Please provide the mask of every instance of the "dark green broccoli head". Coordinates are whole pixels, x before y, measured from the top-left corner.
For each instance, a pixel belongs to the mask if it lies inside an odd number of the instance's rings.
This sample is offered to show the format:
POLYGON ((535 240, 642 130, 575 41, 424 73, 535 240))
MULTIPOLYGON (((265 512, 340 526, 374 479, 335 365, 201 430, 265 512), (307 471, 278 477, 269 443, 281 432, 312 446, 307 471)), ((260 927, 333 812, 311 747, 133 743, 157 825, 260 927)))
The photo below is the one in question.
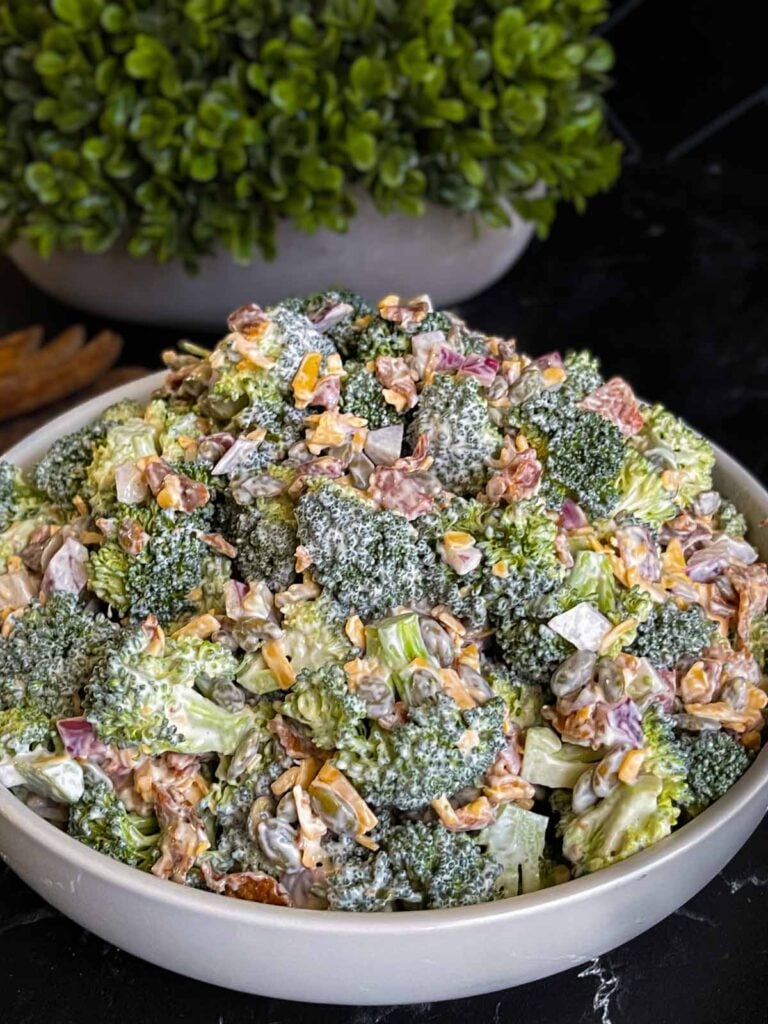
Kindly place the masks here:
POLYGON ((421 434, 427 435, 435 474, 446 488, 458 494, 469 494, 481 490, 487 476, 486 460, 494 455, 501 443, 501 436, 491 421, 489 407, 476 379, 468 376, 457 376, 438 374, 422 391, 408 431, 409 442, 414 445, 421 434))
POLYGON ((735 506, 731 501, 723 501, 720 505, 713 519, 713 525, 715 529, 737 537, 743 537, 747 533, 748 525, 744 516, 735 506))
POLYGON ((107 426, 102 420, 56 440, 43 458, 34 469, 32 475, 35 486, 56 504, 67 505, 78 494, 87 494, 87 480, 88 470, 93 457, 94 446, 105 438, 107 426))
POLYGON ((420 550, 413 530, 405 518, 395 513, 379 509, 352 490, 321 480, 305 492, 296 507, 299 541, 311 558, 311 570, 314 577, 346 614, 354 610, 364 619, 380 617, 395 607, 414 600, 422 591, 420 550))
POLYGON ((280 713, 299 722, 308 728, 315 744, 322 749, 331 749, 342 746, 347 739, 353 738, 361 732, 361 724, 367 713, 367 704, 348 689, 345 671, 339 664, 328 664, 318 669, 302 671, 280 706, 280 713))
POLYGON ((680 748, 687 770, 687 782, 690 792, 690 798, 685 807, 693 814, 698 813, 725 794, 743 774, 750 765, 750 757, 746 749, 728 732, 707 730, 694 734, 685 733, 680 739, 680 748))
POLYGON ((649 618, 638 626, 636 639, 628 650, 634 655, 648 658, 652 664, 661 667, 671 667, 684 657, 701 653, 712 641, 715 626, 697 605, 683 610, 671 600, 656 607, 649 618))
POLYGON ((564 431, 549 440, 546 468, 549 473, 584 510, 590 517, 608 516, 619 500, 615 482, 626 456, 625 442, 618 428, 596 413, 580 412, 564 431))
POLYGON ((521 681, 530 684, 547 684, 555 668, 573 652, 571 645, 551 630, 546 624, 527 619, 499 621, 496 625, 496 640, 506 664, 521 681))
POLYGON ((88 565, 90 589, 121 616, 136 620, 153 613, 163 623, 172 622, 185 613, 193 611, 210 567, 211 548, 200 539, 199 533, 210 528, 213 509, 210 504, 190 513, 152 507, 128 506, 117 506, 113 517, 118 533, 139 531, 143 537, 141 549, 136 553, 129 552, 118 540, 110 539, 91 552, 88 565))
POLYGON ((305 299, 294 300, 297 311, 301 312, 325 335, 330 339, 345 359, 352 358, 356 352, 361 329, 358 323, 362 318, 371 317, 374 313, 373 308, 360 296, 345 289, 338 289, 314 294, 305 299))
POLYGON ((33 702, 23 701, 21 703, 0 711, 0 764, 7 758, 26 753, 40 746, 48 746, 54 728, 52 719, 33 702))
POLYGON ((475 782, 492 762, 505 742, 502 727, 505 710, 503 700, 496 698, 479 707, 462 712, 449 698, 439 697, 435 703, 412 708, 408 722, 388 730, 373 726, 368 737, 349 739, 333 760, 372 805, 392 805, 403 811, 423 807, 439 796, 450 795, 475 782), (468 729, 477 732, 477 744, 465 750, 457 745, 468 729))
POLYGON ((142 817, 129 813, 117 795, 108 779, 91 770, 86 773, 85 791, 81 799, 70 807, 67 831, 74 838, 95 850, 129 865, 144 870, 150 869, 156 857, 158 841, 160 837, 158 825, 154 817, 142 817))
POLYGON ((399 422, 401 417, 395 407, 388 403, 384 396, 382 386, 374 374, 363 365, 351 363, 344 366, 347 374, 343 382, 341 396, 341 407, 343 412, 364 418, 370 431, 399 422))
POLYGON ((289 499, 282 497, 257 498, 250 505, 239 505, 229 496, 221 507, 223 531, 237 551, 234 563, 237 577, 247 582, 264 580, 272 591, 285 590, 295 579, 295 552, 298 542, 295 511, 289 499))
POLYGON ((8 635, 0 639, 0 707, 11 707, 18 704, 31 705, 44 715, 51 717, 66 717, 76 712, 75 696, 86 681, 98 657, 117 642, 118 627, 99 614, 93 615, 80 606, 75 595, 54 592, 44 605, 35 603, 15 619, 8 635))

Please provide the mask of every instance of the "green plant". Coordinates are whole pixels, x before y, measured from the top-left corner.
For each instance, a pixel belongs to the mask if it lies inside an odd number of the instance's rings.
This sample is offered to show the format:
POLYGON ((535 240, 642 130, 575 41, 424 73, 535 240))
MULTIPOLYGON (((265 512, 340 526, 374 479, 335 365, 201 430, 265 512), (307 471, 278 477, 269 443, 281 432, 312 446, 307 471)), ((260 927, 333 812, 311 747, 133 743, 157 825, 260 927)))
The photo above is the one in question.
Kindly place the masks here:
POLYGON ((151 255, 160 262, 178 256, 191 266, 216 243, 224 243, 240 261, 248 261, 256 247, 272 256, 278 220, 289 219, 301 228, 343 231, 356 210, 350 186, 364 187, 379 208, 420 215, 427 200, 478 216, 495 227, 509 222, 508 202, 545 232, 561 198, 583 209, 586 198, 609 186, 617 176, 621 147, 607 133, 601 96, 613 58, 610 45, 590 31, 606 17, 606 0, 525 0, 512 6, 500 0, 234 0, 132 0, 125 5, 99 0, 0 0, 0 218, 6 218, 4 245, 22 236, 45 255, 58 248, 102 252, 124 238, 133 256, 151 255), (547 189, 534 199, 529 190, 540 181, 547 189))

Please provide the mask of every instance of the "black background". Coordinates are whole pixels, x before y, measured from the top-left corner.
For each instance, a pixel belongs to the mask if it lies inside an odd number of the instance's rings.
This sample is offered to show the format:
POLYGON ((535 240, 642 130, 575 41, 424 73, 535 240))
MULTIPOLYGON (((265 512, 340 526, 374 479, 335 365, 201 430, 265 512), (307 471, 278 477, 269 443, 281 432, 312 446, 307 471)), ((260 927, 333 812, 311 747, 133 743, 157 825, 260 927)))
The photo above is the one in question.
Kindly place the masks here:
MULTIPOLYGON (((607 373, 625 374, 644 397, 664 400, 768 483, 768 369, 765 205, 768 114, 763 35, 757 28, 758 5, 747 0, 688 2, 681 0, 629 0, 616 5, 606 33, 618 49, 617 84, 609 98, 615 128, 627 145, 623 178, 611 194, 594 200, 582 218, 563 210, 547 243, 536 242, 506 278, 459 310, 474 326, 517 337, 525 351, 537 352, 587 345, 601 356, 607 373)), ((768 826, 765 821, 735 860, 698 896, 664 923, 592 965, 508 992, 463 1001, 404 1008, 353 1009, 304 1006, 231 993, 163 972, 113 948, 66 921, 0 866, 0 1020, 16 1024, 189 1021, 205 1024, 297 1024, 306 1020, 352 1024, 452 1022, 551 1024, 767 1024, 768 916, 768 826)), ((39 294, 0 256, 0 333, 36 321, 52 330, 83 317, 39 294)), ((116 324, 127 340, 123 362, 156 366, 160 350, 176 339, 173 331, 116 324)))

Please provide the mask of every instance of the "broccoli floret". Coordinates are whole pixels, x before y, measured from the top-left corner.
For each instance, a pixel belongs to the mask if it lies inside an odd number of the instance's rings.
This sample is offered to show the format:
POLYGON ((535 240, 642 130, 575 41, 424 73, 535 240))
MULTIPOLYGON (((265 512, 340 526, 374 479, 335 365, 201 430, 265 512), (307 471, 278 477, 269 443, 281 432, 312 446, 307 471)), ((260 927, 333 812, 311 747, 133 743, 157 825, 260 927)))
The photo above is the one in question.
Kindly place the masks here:
POLYGON ((373 805, 392 805, 404 811, 422 807, 442 795, 452 795, 465 786, 472 784, 492 762, 504 743, 503 729, 504 703, 497 697, 477 708, 461 712, 449 698, 439 697, 436 703, 413 708, 408 721, 387 731, 374 725, 368 738, 358 737, 349 741, 334 758, 334 763, 373 805), (475 730, 479 741, 464 751, 457 744, 467 730, 475 730))
POLYGON ((716 530, 721 531, 736 537, 744 537, 748 530, 748 525, 744 516, 731 501, 723 501, 720 505, 713 519, 713 525, 716 530))
POLYGON ((321 481, 309 488, 299 501, 296 510, 299 540, 310 556, 313 576, 339 605, 344 615, 354 610, 365 620, 385 615, 396 606, 410 602, 420 595, 423 585, 420 569, 420 552, 414 532, 405 518, 395 513, 378 509, 355 491, 330 482, 321 481))
POLYGON ((696 495, 712 487, 712 471, 715 459, 711 445, 686 424, 658 403, 652 407, 643 409, 644 425, 641 431, 632 438, 632 442, 651 462, 662 470, 671 470, 679 476, 677 487, 677 498, 683 506, 688 506, 696 495))
POLYGON ((143 418, 156 429, 161 457, 172 463, 184 463, 187 454, 181 442, 182 438, 194 439, 202 436, 203 432, 200 417, 186 402, 170 402, 164 399, 154 399, 146 408, 143 418))
POLYGON ((0 458, 0 533, 7 531, 13 524, 28 520, 36 516, 40 510, 42 503, 41 497, 26 480, 22 471, 19 467, 0 458))
POLYGON ((400 416, 396 409, 385 400, 382 387, 375 375, 362 365, 349 363, 344 366, 347 375, 343 382, 341 397, 341 407, 343 412, 364 418, 371 431, 400 421, 400 416))
POLYGON ((617 427, 594 412, 580 412, 563 432, 550 441, 546 466, 547 471, 591 517, 608 516, 619 500, 615 483, 626 455, 625 441, 617 427))
POLYGON ((142 817, 129 813, 117 795, 108 779, 91 769, 86 773, 84 794, 70 809, 68 827, 69 834, 91 848, 129 865, 145 870, 150 870, 155 858, 160 833, 154 817, 142 817))
POLYGON ((546 684, 554 670, 573 650, 570 644, 551 630, 546 624, 527 619, 499 623, 496 627, 496 639, 506 663, 522 682, 533 684, 546 684))
POLYGON ((601 752, 585 747, 564 743, 553 729, 544 726, 531 728, 525 733, 525 745, 521 777, 535 785, 541 785, 556 789, 572 789, 582 775, 593 763, 601 758, 601 752))
POLYGON ((116 468, 127 461, 133 463, 142 458, 157 455, 157 429, 138 415, 118 421, 104 421, 105 431, 94 438, 91 461, 84 476, 82 489, 96 511, 107 512, 115 502, 114 486, 116 468))
POLYGON ((94 446, 103 439, 106 433, 106 425, 102 422, 97 422, 57 439, 34 469, 32 475, 35 486, 56 504, 67 505, 77 495, 86 490, 86 481, 89 467, 93 458, 94 446))
POLYGON ((390 910, 396 905, 412 906, 420 904, 420 896, 413 888, 407 876, 397 873, 384 849, 368 857, 352 856, 330 875, 324 894, 330 910, 349 912, 380 912, 390 910))
POLYGON ((643 763, 643 771, 651 773, 662 781, 662 800, 665 804, 670 801, 680 805, 690 804, 691 796, 687 780, 687 765, 683 750, 676 736, 673 720, 660 704, 652 702, 643 715, 642 724, 645 755, 643 763))
POLYGON ((322 668, 302 671, 280 707, 281 713, 302 723, 308 727, 316 745, 322 749, 331 749, 341 746, 360 732, 360 724, 367 714, 366 703, 349 690, 344 670, 338 665, 327 665, 322 668))
MULTIPOLYGON (((201 803, 200 810, 211 814, 216 832, 214 847, 207 856, 215 871, 223 873, 234 871, 257 871, 275 875, 280 873, 278 867, 272 859, 266 857, 249 825, 250 812, 255 799, 272 797, 271 784, 283 770, 279 762, 272 760, 266 754, 258 762, 250 773, 235 783, 217 782, 201 803)), ((287 833, 290 837, 294 830, 286 822, 287 833)))
POLYGON ((492 456, 500 445, 502 438, 490 420, 489 409, 476 378, 439 374, 422 391, 408 433, 409 442, 414 445, 421 434, 428 436, 430 455, 434 458, 433 470, 445 488, 460 494, 474 493, 483 487, 487 474, 484 461, 492 456))
POLYGON ((619 499, 609 513, 615 518, 633 518, 655 527, 659 527, 677 514, 678 508, 674 495, 664 486, 661 475, 646 458, 634 450, 630 450, 625 459, 616 483, 619 499))
POLYGON ((625 858, 654 844, 669 834, 677 821, 679 810, 674 804, 663 781, 652 773, 645 773, 640 775, 632 785, 620 782, 612 792, 580 814, 568 813, 561 819, 558 829, 562 837, 564 854, 574 867, 576 875, 593 872, 625 858))
POLYGON ((86 688, 84 703, 86 717, 102 740, 120 747, 137 747, 153 755, 165 752, 232 754, 254 723, 253 713, 248 707, 241 713, 228 711, 201 695, 193 686, 199 678, 232 680, 238 663, 230 651, 219 645, 192 636, 166 640, 163 653, 149 653, 149 637, 142 629, 124 631, 120 648, 107 655, 96 667, 86 688))
POLYGON ((117 506, 114 517, 118 532, 126 525, 136 524, 144 533, 143 545, 137 554, 130 553, 116 540, 107 540, 99 547, 91 551, 88 564, 89 586, 97 596, 122 616, 135 620, 154 613, 162 623, 173 622, 186 612, 194 611, 203 595, 203 584, 207 581, 210 585, 211 549, 200 539, 199 532, 209 526, 211 511, 207 506, 190 514, 157 507, 117 506))
POLYGON ((687 772, 687 779, 690 795, 684 805, 690 814, 697 814, 726 793, 744 773, 750 764, 750 757, 746 749, 730 734, 723 731, 706 730, 695 734, 683 734, 680 738, 679 747, 687 772))
POLYGON ((582 414, 576 404, 603 383, 597 359, 587 351, 567 353, 564 362, 567 379, 558 387, 544 388, 541 373, 534 365, 525 370, 511 396, 516 396, 519 404, 511 406, 508 417, 509 424, 521 428, 545 455, 548 440, 567 431, 582 414))
POLYGON ((507 508, 495 522, 492 539, 480 541, 479 546, 484 555, 483 585, 485 595, 492 621, 501 624, 525 616, 531 603, 557 588, 565 576, 565 570, 557 555, 555 544, 557 525, 546 515, 542 502, 535 500, 514 503, 507 508))
POLYGON ((682 611, 674 602, 670 600, 655 607, 649 618, 638 626, 636 638, 629 648, 629 652, 639 657, 646 657, 654 666, 665 667, 672 666, 685 656, 699 653, 711 644, 715 627, 698 606, 692 606, 682 611))
POLYGON ((133 399, 124 399, 109 406, 99 417, 100 421, 108 425, 122 423, 138 418, 142 418, 144 413, 144 409, 141 403, 133 399))
POLYGON ((513 672, 501 665, 484 659, 479 670, 490 687, 494 696, 500 697, 504 700, 509 721, 517 725, 524 731, 541 722, 541 709, 544 703, 544 693, 540 686, 523 683, 513 672))
POLYGON ((79 605, 75 595, 54 592, 44 605, 35 603, 14 619, 9 634, 0 639, 0 707, 12 707, 20 703, 52 718, 77 714, 75 696, 86 681, 98 657, 116 642, 119 628, 101 615, 92 615, 79 605))
POLYGON ((222 512, 225 536, 234 544, 237 551, 234 563, 237 577, 247 582, 264 581, 272 591, 285 590, 295 579, 295 551, 298 543, 295 511, 289 499, 281 496, 258 498, 250 505, 239 505, 231 500, 225 503, 222 512))
POLYGON ((542 871, 548 820, 546 816, 527 811, 513 804, 508 804, 501 809, 495 822, 481 831, 477 838, 477 843, 486 849, 489 861, 500 866, 493 891, 498 898, 505 898, 539 890, 546 884, 542 871))
POLYGON ((24 701, 20 704, 0 710, 0 764, 20 754, 27 753, 35 748, 48 745, 53 727, 51 717, 39 709, 34 703, 24 701))

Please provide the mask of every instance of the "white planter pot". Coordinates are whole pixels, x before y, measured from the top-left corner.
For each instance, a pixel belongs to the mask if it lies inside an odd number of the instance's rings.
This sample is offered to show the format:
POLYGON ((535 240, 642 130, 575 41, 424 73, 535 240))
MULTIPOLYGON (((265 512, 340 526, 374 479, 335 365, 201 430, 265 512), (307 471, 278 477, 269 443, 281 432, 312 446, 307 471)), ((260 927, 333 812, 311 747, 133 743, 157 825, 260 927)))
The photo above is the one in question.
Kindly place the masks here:
POLYGON ((391 292, 406 295, 429 293, 436 306, 450 305, 474 295, 501 277, 525 250, 533 233, 533 226, 514 214, 511 227, 492 229, 445 208, 430 205, 422 218, 411 218, 401 214, 381 215, 365 197, 358 200, 358 212, 345 235, 323 230, 308 235, 284 221, 278 228, 277 258, 270 262, 256 256, 250 266, 237 265, 225 251, 204 259, 198 276, 188 276, 178 261, 160 265, 148 259, 135 260, 119 248, 102 255, 62 252, 44 260, 23 241, 13 246, 10 254, 21 271, 40 289, 63 302, 104 317, 200 329, 220 330, 229 311, 250 300, 265 306, 291 295, 302 295, 333 286, 344 286, 373 300, 391 292))

